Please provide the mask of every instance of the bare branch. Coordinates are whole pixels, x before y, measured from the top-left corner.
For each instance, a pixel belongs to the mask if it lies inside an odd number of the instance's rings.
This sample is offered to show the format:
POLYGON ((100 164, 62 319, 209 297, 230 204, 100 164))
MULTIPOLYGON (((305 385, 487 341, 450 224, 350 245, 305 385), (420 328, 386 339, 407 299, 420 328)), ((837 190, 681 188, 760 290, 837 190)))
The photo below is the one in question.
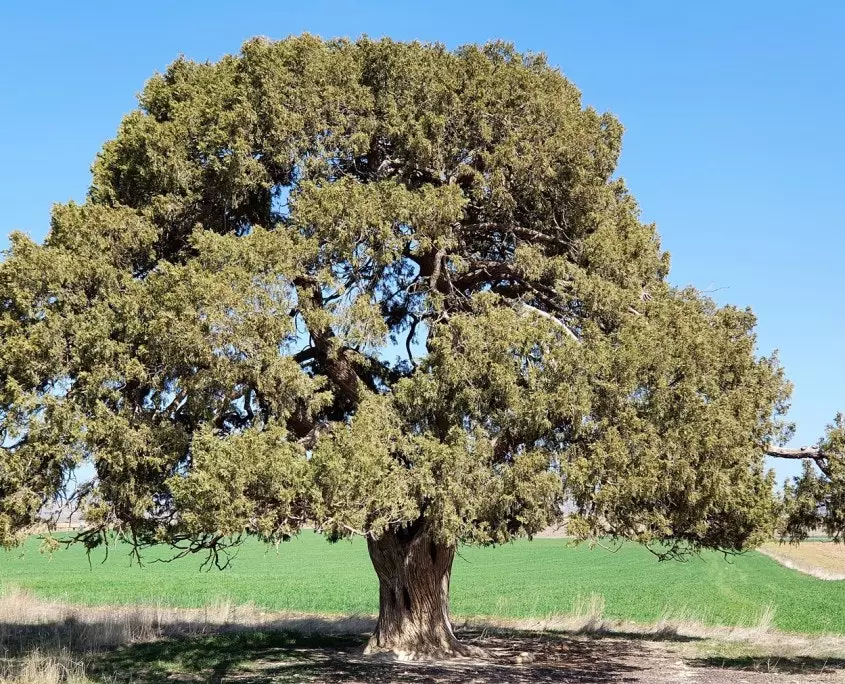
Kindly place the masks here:
POLYGON ((414 359, 411 347, 416 331, 418 325, 421 319, 415 315, 411 314, 412 322, 409 332, 406 338, 405 343, 409 361, 411 364, 413 369, 416 370, 417 364, 414 359))
POLYGON ((502 232, 509 232, 519 237, 544 243, 553 244, 567 245, 566 241, 558 237, 544 233, 540 231, 512 224, 505 224, 493 222, 483 222, 481 223, 463 225, 462 229, 472 232, 480 232, 494 230, 502 232))
POLYGON ((765 450, 766 455, 777 458, 797 460, 813 460, 825 476, 831 477, 831 472, 828 459, 821 448, 815 447, 802 447, 793 449, 771 446, 767 446, 765 450))
POLYGON ((576 334, 564 323, 556 317, 542 310, 527 304, 521 302, 522 307, 535 313, 551 321, 563 329, 564 331, 571 339, 580 344, 580 340, 576 334))
POLYGON ((789 459, 799 459, 801 460, 809 458, 813 459, 825 456, 820 449, 815 447, 803 447, 792 449, 768 446, 766 450, 767 455, 774 457, 789 459))
POLYGON ((441 271, 443 260, 446 255, 446 251, 441 248, 434 255, 433 267, 429 279, 431 289, 437 291, 437 283, 439 279, 441 271))

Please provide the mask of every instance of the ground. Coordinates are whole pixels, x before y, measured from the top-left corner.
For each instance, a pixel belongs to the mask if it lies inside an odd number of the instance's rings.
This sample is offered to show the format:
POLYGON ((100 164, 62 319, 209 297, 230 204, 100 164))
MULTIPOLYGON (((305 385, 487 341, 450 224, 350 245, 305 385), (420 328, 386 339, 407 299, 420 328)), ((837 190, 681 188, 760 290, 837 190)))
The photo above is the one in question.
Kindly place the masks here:
POLYGON ((159 607, 86 607, 43 601, 22 592, 8 592, 0 598, 0 684, 92 684, 198 682, 254 684, 383 683, 564 683, 597 684, 601 682, 735 684, 845 682, 845 637, 786 635, 767 628, 716 628, 669 622, 646 626, 607 621, 591 615, 554 621, 475 621, 457 625, 460 638, 487 651, 484 659, 413 663, 362 656, 363 646, 374 622, 371 617, 348 618, 268 613, 249 607, 216 606, 203 609, 167 609, 159 607))
POLYGON ((589 636, 504 632, 462 632, 463 639, 489 651, 489 659, 434 663, 405 663, 372 659, 360 655, 364 637, 349 637, 332 642, 320 637, 298 637, 282 633, 211 639, 123 650, 101 663, 103 673, 121 671, 137 683, 173 681, 172 658, 180 661, 179 668, 200 664, 207 665, 202 670, 182 671, 181 681, 272 683, 276 682, 421 683, 560 683, 639 682, 675 684, 682 682, 713 684, 746 682, 750 684, 845 681, 842 674, 845 661, 811 658, 780 659, 742 655, 731 658, 708 654, 707 647, 688 643, 680 637, 654 640, 633 635, 613 635, 589 636), (238 653, 237 658, 220 657, 220 653, 238 653))

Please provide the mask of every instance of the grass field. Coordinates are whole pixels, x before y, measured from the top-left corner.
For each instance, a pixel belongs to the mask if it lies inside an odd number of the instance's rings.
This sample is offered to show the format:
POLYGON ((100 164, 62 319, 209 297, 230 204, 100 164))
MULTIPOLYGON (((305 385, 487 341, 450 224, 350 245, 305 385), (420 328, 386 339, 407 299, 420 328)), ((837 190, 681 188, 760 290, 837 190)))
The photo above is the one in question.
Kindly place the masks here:
MULTIPOLYGON (((721 554, 708 553, 684 563, 658 562, 646 549, 626 544, 618 552, 569 546, 565 540, 540 539, 484 549, 464 548, 454 564, 451 607, 455 616, 545 617, 570 613, 594 594, 604 598, 604 618, 650 623, 667 616, 723 625, 754 625, 768 609, 774 609, 773 626, 785 631, 845 634, 845 582, 827 582, 792 571, 756 551, 726 560, 721 554)), ((199 571, 200 559, 195 557, 168 563, 147 563, 144 567, 130 566, 127 548, 113 548, 107 561, 101 564, 102 552, 93 553, 91 566, 82 548, 63 549, 51 556, 38 553, 39 541, 31 538, 22 549, 0 554, 0 585, 22 587, 42 597, 84 604, 159 604, 184 607, 195 607, 224 602, 236 604, 252 603, 268 609, 322 613, 373 613, 377 611, 377 584, 362 540, 331 545, 318 535, 308 533, 276 550, 252 541, 244 545, 228 571, 199 571)))
POLYGON ((783 565, 822 579, 833 580, 845 580, 845 546, 829 541, 804 542, 798 545, 784 544, 772 542, 766 544, 760 549, 783 565))

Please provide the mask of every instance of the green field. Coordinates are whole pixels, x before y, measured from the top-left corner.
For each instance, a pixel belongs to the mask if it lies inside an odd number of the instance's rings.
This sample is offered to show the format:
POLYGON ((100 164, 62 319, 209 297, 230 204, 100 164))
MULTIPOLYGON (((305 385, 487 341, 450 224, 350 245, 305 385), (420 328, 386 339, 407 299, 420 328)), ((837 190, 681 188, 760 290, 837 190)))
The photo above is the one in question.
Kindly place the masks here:
MULTIPOLYGON (((571 613, 575 604, 596 593, 605 599, 604 617, 651 623, 668 612, 715 625, 755 625, 766 606, 775 608, 774 625, 784 631, 845 633, 845 582, 825 582, 785 568, 756 551, 726 560, 721 554, 708 553, 687 562, 659 562, 646 550, 629 543, 616 552, 569 546, 562 540, 540 539, 491 548, 463 548, 455 562, 452 589, 452 612, 459 616, 542 617, 571 613)), ((362 540, 330 545, 319 535, 308 533, 276 550, 255 542, 244 544, 229 570, 199 571, 200 559, 195 557, 172 562, 130 566, 127 548, 115 547, 105 563, 101 550, 92 555, 91 566, 82 548, 63 549, 50 556, 39 553, 39 540, 31 538, 22 549, 0 553, 0 584, 28 589, 42 597, 86 604, 156 603, 187 608, 223 602, 252 603, 269 609, 327 613, 375 613, 377 609, 377 584, 362 540)))

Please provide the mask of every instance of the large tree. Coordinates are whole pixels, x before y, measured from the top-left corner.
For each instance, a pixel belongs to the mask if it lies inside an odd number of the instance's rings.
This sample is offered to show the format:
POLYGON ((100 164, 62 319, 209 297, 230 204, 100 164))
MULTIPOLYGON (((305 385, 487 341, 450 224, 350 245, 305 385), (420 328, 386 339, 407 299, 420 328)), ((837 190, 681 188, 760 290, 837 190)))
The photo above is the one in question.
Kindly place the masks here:
POLYGON ((312 524, 331 539, 364 535, 380 584, 380 615, 369 649, 421 656, 466 653, 453 635, 448 616, 449 577, 457 543, 496 544, 537 532, 565 517, 571 534, 635 539, 665 558, 706 548, 740 551, 771 534, 779 509, 763 459, 786 434, 780 419, 790 389, 775 358, 757 358, 751 311, 719 306, 696 291, 668 285, 669 258, 615 171, 623 128, 613 116, 582 107, 578 90, 538 54, 520 54, 502 42, 458 49, 386 40, 330 41, 304 36, 275 42, 257 38, 215 64, 178 60, 146 84, 139 103, 96 159, 88 200, 55 207, 50 231, 42 246, 17 233, 0 271, 0 417, 5 457, 0 473, 0 542, 8 543, 81 462, 93 464, 97 478, 86 489, 89 546, 114 529, 139 545, 161 542, 216 555, 244 534, 279 541, 312 524))

